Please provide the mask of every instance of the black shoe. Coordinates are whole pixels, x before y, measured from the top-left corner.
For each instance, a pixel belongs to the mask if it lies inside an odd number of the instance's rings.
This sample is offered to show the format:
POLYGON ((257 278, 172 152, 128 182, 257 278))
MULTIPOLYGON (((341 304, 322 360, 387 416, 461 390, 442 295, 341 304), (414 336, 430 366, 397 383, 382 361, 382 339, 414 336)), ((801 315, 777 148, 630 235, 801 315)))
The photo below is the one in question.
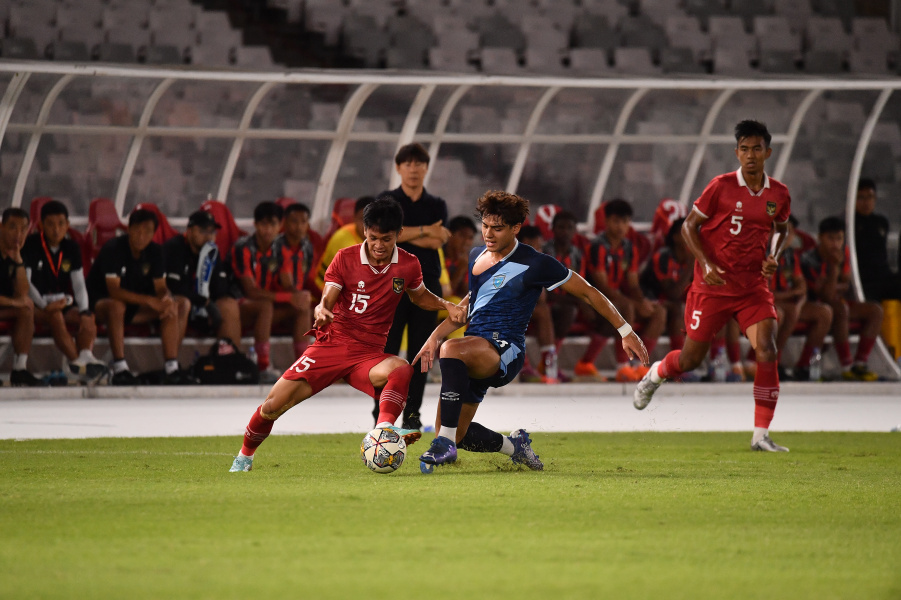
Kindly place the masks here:
POLYGON ((794 373, 782 366, 780 364, 777 368, 778 376, 780 381, 793 381, 796 379, 794 373))
POLYGON ((48 387, 49 383, 37 378, 27 370, 22 369, 20 370, 12 370, 10 376, 10 385, 16 387, 48 387))
POLYGON ((402 429, 411 429, 422 430, 422 424, 419 412, 412 412, 404 416, 402 423, 402 429))
POLYGON ((114 373, 110 381, 111 385, 118 386, 135 386, 139 384, 139 378, 128 370, 124 370, 117 373, 114 373))
POLYGON ((186 370, 179 369, 177 370, 166 374, 163 379, 163 385, 194 385, 199 384, 199 381, 195 378, 186 370))

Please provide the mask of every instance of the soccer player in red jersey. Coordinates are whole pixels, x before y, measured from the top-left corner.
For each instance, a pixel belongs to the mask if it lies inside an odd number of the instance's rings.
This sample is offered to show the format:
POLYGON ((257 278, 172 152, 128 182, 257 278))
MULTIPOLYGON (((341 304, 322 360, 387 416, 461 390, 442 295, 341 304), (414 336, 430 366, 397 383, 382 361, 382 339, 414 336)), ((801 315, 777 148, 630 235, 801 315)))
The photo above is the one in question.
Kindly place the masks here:
POLYGON ((270 433, 276 419, 291 408, 342 378, 355 388, 379 400, 378 427, 394 428, 411 444, 421 436, 418 430, 400 430, 393 425, 404 409, 413 369, 407 361, 383 351, 397 305, 405 292, 418 307, 433 311, 448 309, 450 320, 464 324, 467 310, 434 295, 423 284, 421 267, 417 258, 396 246, 403 222, 403 211, 397 202, 388 197, 370 203, 363 212, 364 242, 339 251, 326 272, 322 301, 313 309, 316 340, 273 386, 264 402, 254 413, 246 429, 243 446, 229 471, 251 471, 254 452, 270 433))
POLYGON ((665 380, 676 378, 700 365, 717 332, 734 316, 756 351, 757 369, 754 381, 755 420, 751 446, 754 450, 784 452, 789 450, 774 443, 768 433, 779 393, 775 338, 777 312, 766 280, 777 270, 778 261, 786 245, 791 201, 787 186, 765 175, 764 164, 771 154, 771 136, 764 124, 746 119, 735 126, 736 154, 741 167, 735 172, 723 174, 713 179, 695 203, 683 226, 683 235, 695 259, 694 278, 686 300, 685 323, 687 336, 682 350, 673 350, 661 361, 656 362, 638 384, 634 394, 634 406, 640 410, 647 406, 656 390, 665 380), (775 229, 769 251, 766 245, 775 229))

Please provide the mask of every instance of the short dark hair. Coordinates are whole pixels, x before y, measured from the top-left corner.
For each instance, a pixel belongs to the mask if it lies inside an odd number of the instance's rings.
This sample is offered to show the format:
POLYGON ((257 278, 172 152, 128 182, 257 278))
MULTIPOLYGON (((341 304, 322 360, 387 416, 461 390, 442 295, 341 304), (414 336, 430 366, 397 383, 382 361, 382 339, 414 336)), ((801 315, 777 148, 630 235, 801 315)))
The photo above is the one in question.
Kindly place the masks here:
POLYGON ((560 210, 553 216, 551 225, 552 229, 556 226, 558 222, 563 221, 568 221, 574 224, 578 223, 578 219, 572 212, 565 210, 560 210))
POLYGON ((762 137, 766 147, 770 146, 772 137, 765 124, 754 120, 743 120, 736 125, 734 131, 736 142, 739 142, 743 139, 749 137, 762 137))
POLYGON ((302 203, 295 202, 291 204, 284 208, 284 217, 287 218, 291 214, 297 212, 302 212, 310 216, 311 212, 308 206, 302 203))
POLYGON ((253 215, 254 223, 274 218, 279 221, 283 220, 284 214, 284 209, 274 201, 263 201, 256 205, 253 215))
POLYGON ((674 240, 676 235, 680 232, 683 225, 685 221, 685 218, 679 218, 674 221, 671 225, 665 237, 664 244, 671 249, 674 248, 674 240))
POLYGON ((877 188, 874 180, 870 178, 861 178, 858 183, 857 190, 859 191, 865 189, 873 189, 875 192, 877 188))
POLYGON ((503 223, 512 226, 524 223, 529 215, 529 201, 517 195, 498 190, 489 190, 480 197, 477 203, 477 209, 474 216, 481 222, 485 216, 492 215, 500 217, 503 223))
POLYGON ((356 200, 354 207, 354 213, 355 215, 363 211, 370 204, 376 200, 373 196, 362 196, 356 200))
POLYGON ((367 204, 363 210, 363 223, 365 228, 370 229, 377 229, 380 233, 398 232, 402 229, 404 216, 402 208, 398 202, 392 198, 382 197, 367 204))
POLYGON ((424 163, 428 165, 430 161, 430 156, 424 147, 418 143, 411 143, 401 147, 397 152, 395 156, 395 164, 398 165, 411 161, 411 160, 424 163))
POLYGON ((845 232, 845 222, 842 217, 834 216, 829 216, 820 221, 819 226, 819 234, 839 232, 845 232))
POLYGON ((68 219, 69 215, 67 207, 63 203, 56 200, 50 200, 41 207, 40 214, 40 218, 42 221, 46 218, 55 215, 63 215, 68 219))
POLYGON ((152 222, 154 227, 154 232, 158 228, 159 222, 156 214, 150 210, 146 209, 136 209, 130 214, 128 224, 129 228, 133 226, 141 224, 145 222, 152 222))
POLYGON ((543 238, 540 228, 534 225, 524 224, 520 229, 518 237, 520 241, 533 238, 543 238))
POLYGON ((632 218, 634 212, 630 203, 623 199, 614 199, 604 203, 604 214, 607 218, 614 216, 632 218))
POLYGON ((28 212, 20 208, 16 207, 11 207, 4 210, 2 214, 2 224, 6 224, 11 218, 24 218, 28 223, 30 219, 28 212))
POLYGON ((453 233, 464 229, 468 229, 475 233, 478 231, 474 222, 471 218, 464 215, 460 215, 451 219, 448 224, 448 229, 453 233))

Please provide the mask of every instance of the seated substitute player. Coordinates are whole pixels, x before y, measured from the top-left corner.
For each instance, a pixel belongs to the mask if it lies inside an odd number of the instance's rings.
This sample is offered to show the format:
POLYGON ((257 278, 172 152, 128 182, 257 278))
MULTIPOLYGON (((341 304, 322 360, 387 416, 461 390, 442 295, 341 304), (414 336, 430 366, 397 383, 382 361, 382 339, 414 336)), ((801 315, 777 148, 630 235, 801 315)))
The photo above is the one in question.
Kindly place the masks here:
POLYGON ((656 251, 640 276, 640 284, 645 295, 650 298, 656 299, 666 311, 666 328, 670 341, 670 349, 682 349, 685 337, 683 318, 685 297, 692 280, 694 257, 688 249, 681 231, 685 218, 677 218, 672 224, 663 240, 661 248, 656 251))
POLYGON ((238 301, 229 294, 230 278, 227 268, 219 254, 215 239, 217 231, 220 227, 210 212, 199 210, 189 216, 185 233, 169 239, 163 245, 163 250, 167 287, 178 302, 183 297, 191 303, 191 310, 181 316, 185 321, 178 324, 183 336, 189 323, 204 334, 212 333, 220 338, 227 338, 239 345, 241 336, 238 301))
POLYGON ((0 229, 0 321, 12 321, 11 335, 14 354, 10 382, 14 386, 29 386, 38 387, 47 385, 27 370, 27 361, 34 334, 34 305, 29 295, 29 283, 21 252, 28 231, 29 217, 27 212, 19 208, 8 208, 3 211, 0 229))
POLYGON ((685 312, 686 340, 683 349, 670 351, 663 360, 655 362, 636 387, 633 404, 640 411, 650 403, 654 393, 665 380, 678 378, 699 366, 710 349, 711 341, 729 320, 734 316, 756 351, 757 365, 753 390, 755 414, 751 448, 759 451, 788 452, 787 448, 774 444, 768 432, 779 394, 775 341, 776 315, 772 294, 766 281, 775 271, 785 246, 791 198, 785 185, 765 175, 764 164, 772 152, 770 135, 765 124, 746 119, 735 126, 735 154, 740 164, 738 171, 719 175, 710 181, 683 224, 682 233, 695 259, 693 281, 688 293, 685 312))
MULTIPOLYGON (((283 231, 277 240, 282 254, 281 259, 286 266, 290 280, 290 287, 280 287, 281 291, 294 292, 299 290, 306 299, 295 321, 295 325, 301 332, 301 337, 294 340, 295 359, 300 357, 312 341, 305 333, 311 328, 312 321, 313 283, 310 276, 314 252, 314 246, 308 234, 310 211, 306 205, 299 203, 289 204, 284 210, 283 231)), ((289 281, 283 281, 286 285, 289 281)))
POLYGON ((472 247, 475 235, 477 231, 475 224, 470 217, 461 215, 451 219, 448 224, 448 228, 451 234, 443 248, 445 265, 448 273, 451 296, 462 299, 466 295, 468 288, 468 257, 472 247))
MULTIPOLYGON (((547 290, 542 290, 531 316, 529 327, 534 331, 540 349, 554 346, 554 333, 551 310, 547 299, 548 295, 547 290)), ((560 378, 559 370, 556 378, 549 377, 540 370, 532 366, 527 352, 523 364, 519 372, 519 382, 532 383, 539 382, 549 384, 560 383, 560 378)), ((542 232, 538 226, 523 224, 520 229, 517 238, 519 242, 540 252, 545 242, 542 232)), ((451 333, 448 337, 459 337, 458 332, 451 333)), ((553 375, 554 362, 551 369, 553 375)), ((468 260, 466 269, 469 270, 468 260)), ((556 354, 552 357, 556 360, 556 354)))
MULTIPOLYGON (((648 355, 643 343, 606 297, 555 259, 517 241, 516 236, 528 216, 530 203, 521 197, 501 191, 488 191, 479 199, 477 207, 485 246, 475 248, 470 255, 470 293, 468 297, 468 326, 465 337, 446 341, 440 346, 441 392, 436 427, 437 435, 427 452, 420 457, 422 472, 429 472, 429 465, 452 463, 457 460, 457 447, 474 452, 499 452, 510 456, 515 464, 524 464, 534 470, 543 470, 543 465, 531 447, 531 441, 526 429, 518 429, 508 438, 472 420, 489 387, 501 387, 513 380, 522 366, 525 354, 525 331, 538 298, 545 288, 552 290, 559 287, 590 304, 596 311, 610 321, 623 337, 623 346, 629 354, 646 364, 648 355)), ((430 369, 436 357, 439 341, 461 325, 447 318, 434 330, 412 363, 421 359, 424 372, 430 369)))
POLYGON ((363 213, 365 242, 338 251, 326 272, 323 298, 314 311, 316 340, 273 386, 263 404, 256 409, 246 429, 243 445, 230 470, 234 472, 251 471, 255 451, 270 433, 276 419, 294 406, 343 378, 353 387, 379 400, 380 411, 377 426, 397 430, 410 444, 422 436, 419 431, 399 429, 393 425, 403 410, 413 369, 408 362, 383 350, 401 294, 405 293, 420 307, 433 311, 446 308, 452 321, 462 323, 466 317, 464 309, 435 296, 423 285, 419 262, 414 256, 397 247, 397 239, 402 229, 403 213, 399 203, 385 197, 369 204, 363 213))
POLYGON ((105 243, 94 262, 87 278, 89 298, 98 322, 106 325, 110 347, 113 358, 111 384, 116 385, 138 385, 139 379, 129 369, 125 356, 125 325, 159 321, 165 369, 164 383, 180 385, 193 382, 192 378, 180 368, 177 360, 180 341, 185 333, 178 328, 190 309, 190 302, 185 298, 175 301, 166 286, 162 248, 152 240, 158 224, 156 215, 149 210, 139 209, 131 212, 126 235, 116 237, 105 243))
MULTIPOLYGON (((586 270, 588 280, 614 304, 628 322, 639 321, 643 326, 644 341, 650 354, 654 351, 658 339, 666 326, 666 312, 663 306, 645 297, 640 288, 638 276, 639 263, 638 250, 627 237, 631 224, 633 212, 631 205, 626 200, 616 199, 605 203, 604 210, 606 225, 590 248, 586 270)), ((588 347, 575 368, 575 375, 598 377, 594 361, 613 332, 609 322, 595 318, 598 331, 592 336, 588 347)), ((631 367, 624 352, 616 351, 617 366, 616 381, 638 381, 647 372, 643 366, 631 367)))
POLYGON ((850 256, 845 240, 845 221, 840 217, 827 217, 820 222, 817 246, 804 253, 801 258, 801 265, 808 287, 810 300, 823 302, 832 308, 833 317, 831 331, 836 352, 842 369, 842 378, 851 381, 876 381, 879 375, 867 368, 867 361, 881 329, 883 317, 883 310, 880 304, 873 302, 860 302, 850 299, 850 256), (863 322, 856 353, 852 359, 849 340, 850 319, 863 322))
POLYGON ((90 308, 83 267, 81 250, 78 244, 67 237, 69 226, 68 209, 59 201, 51 200, 43 205, 40 212, 41 228, 27 237, 22 253, 30 284, 30 296, 34 304, 35 322, 48 327, 56 345, 66 358, 71 373, 86 382, 95 381, 108 372, 106 365, 96 358, 92 351, 97 333, 94 315, 90 308), (75 340, 67 329, 68 325, 78 327, 75 340))

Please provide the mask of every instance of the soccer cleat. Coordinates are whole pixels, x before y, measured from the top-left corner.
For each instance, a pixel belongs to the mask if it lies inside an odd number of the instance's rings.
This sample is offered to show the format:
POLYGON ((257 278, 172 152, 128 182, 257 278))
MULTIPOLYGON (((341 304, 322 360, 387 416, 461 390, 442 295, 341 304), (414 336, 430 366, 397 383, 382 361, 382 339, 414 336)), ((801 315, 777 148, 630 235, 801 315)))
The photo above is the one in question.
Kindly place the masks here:
POLYGON ((843 372, 842 375, 843 379, 853 381, 864 381, 869 382, 878 380, 878 374, 868 369, 866 365, 860 364, 856 364, 843 372))
MULTIPOLYGON (((402 420, 402 428, 406 430, 422 430, 422 424, 421 420, 420 413, 416 412, 411 412, 404 416, 402 420)), ((419 440, 418 436, 416 439, 419 440)))
POLYGON ((539 455, 535 454, 531 446, 531 440, 526 429, 519 429, 511 433, 509 438, 513 444, 514 448, 514 452, 511 457, 513 464, 524 464, 532 470, 543 470, 543 464, 539 459, 539 455))
POLYGON ((253 456, 244 456, 240 454, 234 458, 234 462, 228 472, 248 472, 252 470, 253 464, 253 456))
POLYGON ((789 452, 788 448, 779 445, 772 441, 768 435, 764 435, 761 439, 751 445, 751 449, 756 451, 779 452, 789 452))
POLYGON ((419 457, 421 462, 430 465, 439 465, 452 463, 457 460, 457 449, 455 443, 448 439, 442 436, 437 436, 427 451, 419 457))
POLYGON ((651 373, 655 372, 658 368, 661 361, 657 361, 651 365, 650 369, 645 374, 638 383, 633 395, 633 404, 636 409, 643 410, 651 401, 654 393, 659 388, 662 383, 654 383, 651 379, 651 373))
POLYGON ((31 373, 23 368, 19 370, 12 370, 10 374, 10 384, 14 387, 48 387, 50 383, 36 377, 31 373))
POLYGON ((394 426, 388 426, 387 429, 391 429, 397 433, 403 438, 406 445, 409 446, 419 440, 422 436, 420 429, 414 429, 402 428, 394 426))
POLYGON ((638 381, 642 378, 636 375, 635 368, 630 365, 625 365, 616 370, 615 381, 623 383, 624 382, 634 382, 638 381))

